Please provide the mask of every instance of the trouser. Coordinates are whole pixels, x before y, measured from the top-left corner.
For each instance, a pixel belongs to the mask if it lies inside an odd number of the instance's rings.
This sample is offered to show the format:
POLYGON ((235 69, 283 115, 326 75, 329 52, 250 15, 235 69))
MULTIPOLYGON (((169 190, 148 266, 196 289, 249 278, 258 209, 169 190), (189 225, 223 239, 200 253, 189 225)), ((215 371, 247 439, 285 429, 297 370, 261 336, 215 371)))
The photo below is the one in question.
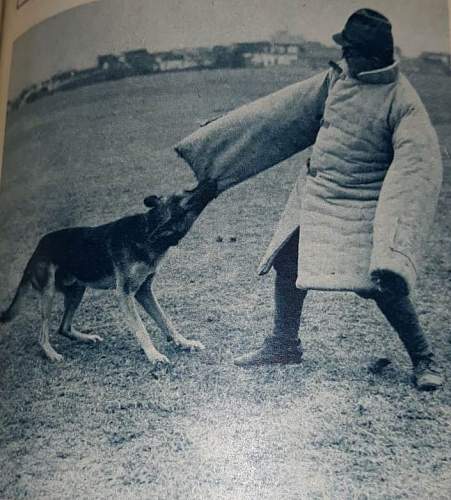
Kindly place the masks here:
MULTIPOLYGON (((275 305, 273 336, 281 343, 289 344, 297 341, 298 337, 303 304, 308 291, 296 288, 298 261, 298 252, 299 230, 297 230, 279 252, 274 261, 274 268, 276 273, 274 299, 275 305)), ((419 322, 413 303, 408 296, 401 296, 388 288, 385 292, 376 292, 371 297, 375 302, 388 321, 395 330, 406 349, 414 365, 420 360, 432 356, 431 349, 419 322)))

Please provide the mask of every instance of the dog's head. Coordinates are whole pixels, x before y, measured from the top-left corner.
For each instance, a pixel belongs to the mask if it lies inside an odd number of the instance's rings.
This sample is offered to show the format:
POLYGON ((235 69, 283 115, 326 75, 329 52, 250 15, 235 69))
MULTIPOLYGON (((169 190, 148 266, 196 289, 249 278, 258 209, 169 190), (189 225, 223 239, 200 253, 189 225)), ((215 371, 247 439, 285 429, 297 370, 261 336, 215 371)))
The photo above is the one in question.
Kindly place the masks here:
POLYGON ((193 190, 187 190, 164 197, 161 197, 153 195, 148 197, 144 200, 144 204, 150 208, 158 211, 158 230, 154 237, 165 240, 169 246, 175 245, 188 231, 196 219, 209 202, 217 196, 217 182, 212 180, 201 181, 193 190))

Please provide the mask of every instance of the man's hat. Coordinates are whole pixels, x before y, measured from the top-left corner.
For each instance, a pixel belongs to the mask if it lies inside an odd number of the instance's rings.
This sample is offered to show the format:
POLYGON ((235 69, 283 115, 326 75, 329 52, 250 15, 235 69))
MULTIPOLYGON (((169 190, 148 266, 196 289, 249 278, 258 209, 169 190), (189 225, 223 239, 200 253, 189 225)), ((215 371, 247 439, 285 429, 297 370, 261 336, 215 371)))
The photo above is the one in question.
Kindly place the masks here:
POLYGON ((393 53, 394 44, 393 40, 391 24, 387 18, 378 12, 371 9, 359 9, 350 16, 342 32, 336 34, 332 36, 333 40, 339 45, 343 47, 352 47, 360 50, 367 55, 379 55, 389 52, 393 53))

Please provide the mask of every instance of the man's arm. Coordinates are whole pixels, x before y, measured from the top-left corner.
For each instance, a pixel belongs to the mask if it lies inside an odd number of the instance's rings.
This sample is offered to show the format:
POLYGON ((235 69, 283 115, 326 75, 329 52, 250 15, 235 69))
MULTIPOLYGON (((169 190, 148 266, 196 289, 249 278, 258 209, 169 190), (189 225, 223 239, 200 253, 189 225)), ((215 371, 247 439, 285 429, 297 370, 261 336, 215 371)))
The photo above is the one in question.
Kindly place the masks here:
POLYGON ((424 244, 432 226, 442 182, 443 171, 439 145, 436 133, 431 123, 425 107, 407 80, 399 97, 395 100, 390 118, 393 130, 393 160, 385 178, 379 200, 374 227, 374 246, 371 267, 372 275, 377 276, 385 269, 395 270, 406 282, 408 292, 415 282, 424 244))
POLYGON ((175 146, 177 153, 190 165, 199 181, 208 178, 217 179, 220 192, 249 178, 299 152, 313 144, 318 132, 328 92, 329 81, 333 70, 329 70, 301 82, 292 85, 237 109, 197 130, 175 146))

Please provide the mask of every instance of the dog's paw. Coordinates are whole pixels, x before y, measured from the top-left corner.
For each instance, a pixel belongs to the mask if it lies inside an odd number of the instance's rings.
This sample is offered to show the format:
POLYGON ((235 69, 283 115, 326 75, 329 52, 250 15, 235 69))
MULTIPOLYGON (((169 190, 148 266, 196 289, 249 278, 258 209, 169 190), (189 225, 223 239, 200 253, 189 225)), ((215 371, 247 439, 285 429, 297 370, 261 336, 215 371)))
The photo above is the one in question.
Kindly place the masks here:
POLYGON ((170 338, 169 336, 168 340, 173 342, 176 348, 178 348, 184 350, 194 351, 199 350, 203 350, 206 348, 205 347, 200 341, 192 340, 187 339, 179 334, 174 338, 170 338))
POLYGON ((46 351, 45 353, 47 357, 47 359, 51 362, 62 362, 64 359, 64 357, 60 354, 54 350, 50 351, 46 351))
POLYGON ((151 354, 147 354, 147 356, 150 362, 154 365, 163 365, 170 364, 170 360, 164 355, 160 353, 155 353, 151 354))
POLYGON ((100 336, 96 335, 86 335, 86 341, 94 343, 102 342, 103 340, 104 339, 100 336))
POLYGON ((93 343, 102 342, 103 338, 97 335, 87 334, 81 332, 72 327, 70 330, 64 330, 60 329, 59 334, 64 336, 70 339, 82 342, 93 343))

